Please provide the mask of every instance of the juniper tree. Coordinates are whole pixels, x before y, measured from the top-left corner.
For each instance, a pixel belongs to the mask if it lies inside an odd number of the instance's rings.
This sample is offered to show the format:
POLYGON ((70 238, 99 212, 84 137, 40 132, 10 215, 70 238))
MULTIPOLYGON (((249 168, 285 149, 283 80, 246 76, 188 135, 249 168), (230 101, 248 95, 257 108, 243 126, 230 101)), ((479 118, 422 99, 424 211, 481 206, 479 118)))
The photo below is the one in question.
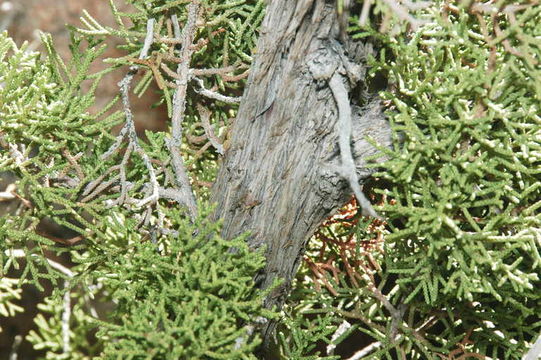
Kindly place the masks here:
POLYGON ((196 1, 130 0, 134 11, 121 13, 111 1, 117 27, 106 27, 86 12, 79 28, 72 28, 72 59, 60 59, 51 37, 43 34, 44 56, 16 46, 5 33, 0 40, 0 171, 9 171, 18 178, 0 196, 19 205, 0 220, 2 271, 0 315, 10 317, 23 310, 16 303, 23 282, 42 288, 43 281, 52 282, 57 289, 40 307, 36 330, 26 337, 46 358, 221 359, 265 357, 299 359, 322 358, 520 358, 539 335, 540 202, 540 46, 539 4, 415 2, 364 2, 350 8, 345 1, 196 1), (137 135, 131 105, 133 95, 144 96, 154 82, 171 121, 169 131, 137 135), (98 113, 89 112, 99 80, 112 71, 124 71, 117 97, 98 113), (126 56, 106 60, 111 66, 97 74, 90 71, 109 37, 121 38, 126 56), (38 230, 43 221, 53 222, 74 234, 68 239, 50 238, 38 230), (346 344, 360 338, 364 345, 347 354, 346 344), (348 13, 352 16, 346 33, 343 23, 348 13), (70 258, 64 265, 53 254, 70 258))

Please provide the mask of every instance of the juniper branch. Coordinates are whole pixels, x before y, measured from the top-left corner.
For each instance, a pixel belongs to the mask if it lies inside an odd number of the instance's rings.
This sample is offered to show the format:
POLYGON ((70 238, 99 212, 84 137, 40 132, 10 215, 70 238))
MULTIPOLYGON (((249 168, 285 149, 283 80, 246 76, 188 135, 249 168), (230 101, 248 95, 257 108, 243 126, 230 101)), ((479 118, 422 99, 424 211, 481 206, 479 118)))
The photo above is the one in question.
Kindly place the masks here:
POLYGON ((170 139, 167 139, 166 143, 170 151, 176 184, 179 188, 188 207, 192 219, 197 218, 197 208, 195 199, 184 162, 180 150, 180 146, 182 142, 182 134, 183 130, 182 125, 185 115, 186 99, 189 76, 190 64, 193 52, 192 46, 196 30, 196 23, 199 6, 196 2, 188 4, 188 17, 187 22, 181 35, 176 15, 172 16, 175 37, 182 40, 182 48, 180 52, 180 57, 182 61, 177 68, 177 73, 178 77, 175 81, 176 88, 173 97, 172 130, 172 135, 170 139))
POLYGON ((226 96, 205 88, 204 85, 203 80, 200 79, 194 76, 193 79, 198 85, 198 88, 193 89, 197 92, 197 93, 209 98, 224 102, 224 103, 233 104, 239 104, 241 100, 241 97, 232 97, 226 96))
POLYGON ((337 128, 339 133, 339 145, 341 157, 341 163, 340 174, 348 181, 350 186, 362 209, 363 215, 379 218, 368 199, 366 198, 361 189, 351 149, 352 120, 352 114, 347 90, 343 82, 343 77, 336 71, 329 81, 329 85, 337 104, 339 115, 339 120, 337 124, 337 128))
POLYGON ((197 107, 203 126, 206 135, 208 139, 212 145, 217 151, 220 155, 224 155, 224 149, 222 144, 216 136, 211 126, 210 121, 210 111, 202 106, 203 105, 198 105, 197 107))

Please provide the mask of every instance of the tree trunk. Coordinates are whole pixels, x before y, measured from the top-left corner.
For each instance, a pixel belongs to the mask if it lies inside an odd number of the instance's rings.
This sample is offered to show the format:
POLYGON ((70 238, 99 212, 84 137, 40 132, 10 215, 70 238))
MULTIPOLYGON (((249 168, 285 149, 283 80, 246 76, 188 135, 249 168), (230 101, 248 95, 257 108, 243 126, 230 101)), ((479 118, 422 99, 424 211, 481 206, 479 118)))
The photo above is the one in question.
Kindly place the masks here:
MULTIPOLYGON (((231 131, 231 138, 213 190, 212 200, 217 203, 215 218, 223 220, 223 238, 231 238, 250 231, 249 243, 254 248, 266 246, 267 265, 263 272, 257 276, 256 283, 263 288, 270 286, 277 277, 285 280, 266 300, 266 306, 282 305, 303 254, 306 243, 318 226, 338 208, 345 204, 352 194, 349 184, 336 171, 341 165, 337 101, 328 83, 333 74, 339 74, 343 84, 350 93, 357 81, 364 78, 365 68, 361 65, 370 47, 361 43, 351 44, 348 49, 341 43, 334 4, 320 0, 275 0, 270 2, 262 28, 256 56, 238 114, 231 131)), ((352 104, 353 120, 352 151, 358 177, 365 180, 370 174, 363 159, 377 152, 364 138, 368 135, 383 145, 390 146, 390 129, 384 117, 378 100, 373 100, 362 109, 352 104)), ((268 343, 273 326, 265 328, 265 339, 268 343)))

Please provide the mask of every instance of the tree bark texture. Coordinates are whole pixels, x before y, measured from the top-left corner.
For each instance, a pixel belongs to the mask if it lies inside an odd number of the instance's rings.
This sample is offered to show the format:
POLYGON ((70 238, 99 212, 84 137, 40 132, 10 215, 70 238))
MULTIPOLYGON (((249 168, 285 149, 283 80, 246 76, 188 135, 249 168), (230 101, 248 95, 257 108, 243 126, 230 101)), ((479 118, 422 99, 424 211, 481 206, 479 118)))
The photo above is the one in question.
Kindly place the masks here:
MULTIPOLYGON (((337 169, 341 168, 337 101, 329 85, 331 77, 338 74, 347 93, 364 78, 365 70, 363 64, 370 47, 361 43, 345 45, 339 41, 339 30, 334 3, 321 0, 273 0, 268 5, 254 62, 237 118, 232 126, 230 142, 213 189, 212 200, 217 203, 215 218, 223 220, 223 237, 228 239, 250 231, 249 243, 254 248, 266 247, 267 264, 263 272, 256 277, 257 285, 266 289, 278 277, 285 281, 268 296, 265 306, 282 305, 301 260, 305 245, 318 226, 336 210, 345 204, 352 194, 350 186, 337 169)), ((351 104, 353 116, 351 146, 357 174, 361 180, 371 176, 364 159, 378 151, 364 139, 368 135, 384 146, 390 146, 391 139, 389 126, 383 115, 379 100, 373 99, 363 109, 351 104)))

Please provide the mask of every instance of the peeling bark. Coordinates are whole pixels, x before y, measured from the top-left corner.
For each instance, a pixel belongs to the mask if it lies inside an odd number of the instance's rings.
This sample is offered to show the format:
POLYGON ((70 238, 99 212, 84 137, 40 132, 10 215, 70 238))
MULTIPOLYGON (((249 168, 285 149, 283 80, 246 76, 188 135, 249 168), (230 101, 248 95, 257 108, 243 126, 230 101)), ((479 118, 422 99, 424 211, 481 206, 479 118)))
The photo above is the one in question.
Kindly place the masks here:
MULTIPOLYGON (((337 170, 341 168, 337 102, 328 83, 334 74, 339 74, 348 91, 364 78, 365 69, 362 64, 369 47, 359 43, 346 49, 339 39, 339 31, 334 3, 321 0, 274 0, 268 5, 266 18, 263 23, 256 57, 241 104, 238 116, 231 131, 232 136, 214 187, 212 200, 217 203, 215 218, 223 220, 223 238, 231 238, 250 231, 249 243, 254 248, 266 247, 267 264, 263 272, 256 276, 257 285, 266 289, 278 277, 285 281, 268 296, 265 306, 270 307, 282 304, 290 289, 290 284, 299 265, 307 241, 320 224, 351 197, 352 191, 348 183, 337 170)), ((391 146, 390 130, 378 99, 374 99, 364 109, 352 104, 352 150, 357 176, 362 183, 373 171, 366 168, 365 158, 377 152, 364 138, 368 135, 384 146, 391 146)), ((272 324, 265 329, 265 339, 268 344, 273 328, 272 324)))

